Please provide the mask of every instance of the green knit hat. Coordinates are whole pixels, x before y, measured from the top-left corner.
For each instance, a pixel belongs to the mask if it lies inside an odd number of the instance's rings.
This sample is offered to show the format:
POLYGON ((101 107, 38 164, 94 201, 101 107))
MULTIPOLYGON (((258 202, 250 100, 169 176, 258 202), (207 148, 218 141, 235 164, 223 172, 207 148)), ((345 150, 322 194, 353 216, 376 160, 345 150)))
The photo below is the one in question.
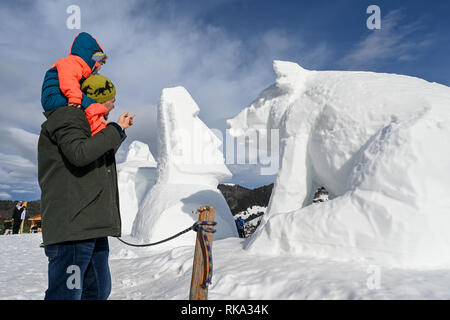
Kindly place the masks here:
POLYGON ((116 94, 116 90, 114 86, 111 81, 107 77, 97 74, 88 77, 82 84, 81 89, 84 94, 100 103, 102 103, 114 98, 116 94))

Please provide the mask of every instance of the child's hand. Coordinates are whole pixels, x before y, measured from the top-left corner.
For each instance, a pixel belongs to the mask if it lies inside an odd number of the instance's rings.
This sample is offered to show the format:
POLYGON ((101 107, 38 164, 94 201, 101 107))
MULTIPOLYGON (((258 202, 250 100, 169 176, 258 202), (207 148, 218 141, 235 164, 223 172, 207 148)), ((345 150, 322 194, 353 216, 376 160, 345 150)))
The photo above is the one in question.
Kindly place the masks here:
POLYGON ((109 121, 108 121, 104 118, 106 117, 101 117, 100 120, 106 125, 107 125, 111 122, 109 121))
POLYGON ((124 113, 120 116, 118 121, 117 122, 121 127, 124 130, 129 127, 133 125, 133 118, 135 117, 134 113, 133 115, 129 115, 128 116, 129 112, 125 112, 127 113, 124 113))
POLYGON ((98 72, 99 72, 101 68, 101 64, 98 65, 97 64, 92 72, 92 74, 98 74, 98 72))

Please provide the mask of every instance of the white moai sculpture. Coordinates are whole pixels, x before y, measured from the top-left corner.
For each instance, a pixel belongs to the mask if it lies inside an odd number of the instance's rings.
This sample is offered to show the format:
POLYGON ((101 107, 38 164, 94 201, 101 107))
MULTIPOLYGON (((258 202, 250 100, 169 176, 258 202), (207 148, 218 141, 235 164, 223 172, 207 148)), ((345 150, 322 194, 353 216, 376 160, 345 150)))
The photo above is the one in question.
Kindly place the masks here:
MULTIPOLYGON (((221 145, 220 139, 198 118, 199 108, 185 88, 181 87, 163 89, 158 106, 158 172, 156 184, 147 193, 139 209, 133 228, 132 235, 142 241, 149 242, 158 241, 186 228, 193 224, 199 218, 192 212, 201 206, 207 205, 216 207, 217 230, 214 236, 215 240, 237 236, 234 220, 227 204, 223 196, 217 188, 218 183, 223 180, 228 180, 232 176, 225 164, 223 155, 220 149, 221 145)), ((195 241, 195 233, 192 232, 169 242, 166 246, 193 245, 195 241)))

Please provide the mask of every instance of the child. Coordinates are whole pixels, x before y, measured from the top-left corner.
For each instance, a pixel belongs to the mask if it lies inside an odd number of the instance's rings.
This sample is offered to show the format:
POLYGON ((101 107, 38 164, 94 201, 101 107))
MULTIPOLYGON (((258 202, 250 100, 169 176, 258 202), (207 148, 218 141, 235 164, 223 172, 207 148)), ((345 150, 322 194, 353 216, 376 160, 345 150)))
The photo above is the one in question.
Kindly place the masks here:
POLYGON ((107 126, 104 117, 108 110, 104 105, 89 97, 81 91, 80 85, 93 73, 97 73, 105 62, 107 57, 98 42, 88 33, 82 32, 76 36, 73 42, 69 56, 60 59, 46 72, 42 88, 41 102, 45 111, 49 111, 64 106, 80 107, 84 109, 88 120, 91 126, 91 134, 94 135, 107 126))

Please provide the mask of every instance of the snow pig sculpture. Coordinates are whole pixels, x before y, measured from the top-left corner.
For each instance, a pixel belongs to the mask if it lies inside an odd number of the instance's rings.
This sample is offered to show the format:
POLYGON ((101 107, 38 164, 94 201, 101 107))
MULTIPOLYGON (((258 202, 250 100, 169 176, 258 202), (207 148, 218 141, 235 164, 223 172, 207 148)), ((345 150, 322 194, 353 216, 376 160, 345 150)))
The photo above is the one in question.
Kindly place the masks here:
POLYGON ((292 62, 274 61, 276 82, 261 93, 253 103, 227 122, 230 135, 243 136, 257 131, 263 135, 275 129, 280 131, 280 166, 267 212, 259 228, 247 245, 248 250, 261 253, 305 255, 343 260, 362 260, 382 264, 409 266, 433 266, 450 263, 450 199, 447 195, 450 184, 450 87, 407 76, 367 72, 333 71, 309 71, 292 62), (325 185, 332 200, 319 204, 309 205, 316 187, 325 185))

